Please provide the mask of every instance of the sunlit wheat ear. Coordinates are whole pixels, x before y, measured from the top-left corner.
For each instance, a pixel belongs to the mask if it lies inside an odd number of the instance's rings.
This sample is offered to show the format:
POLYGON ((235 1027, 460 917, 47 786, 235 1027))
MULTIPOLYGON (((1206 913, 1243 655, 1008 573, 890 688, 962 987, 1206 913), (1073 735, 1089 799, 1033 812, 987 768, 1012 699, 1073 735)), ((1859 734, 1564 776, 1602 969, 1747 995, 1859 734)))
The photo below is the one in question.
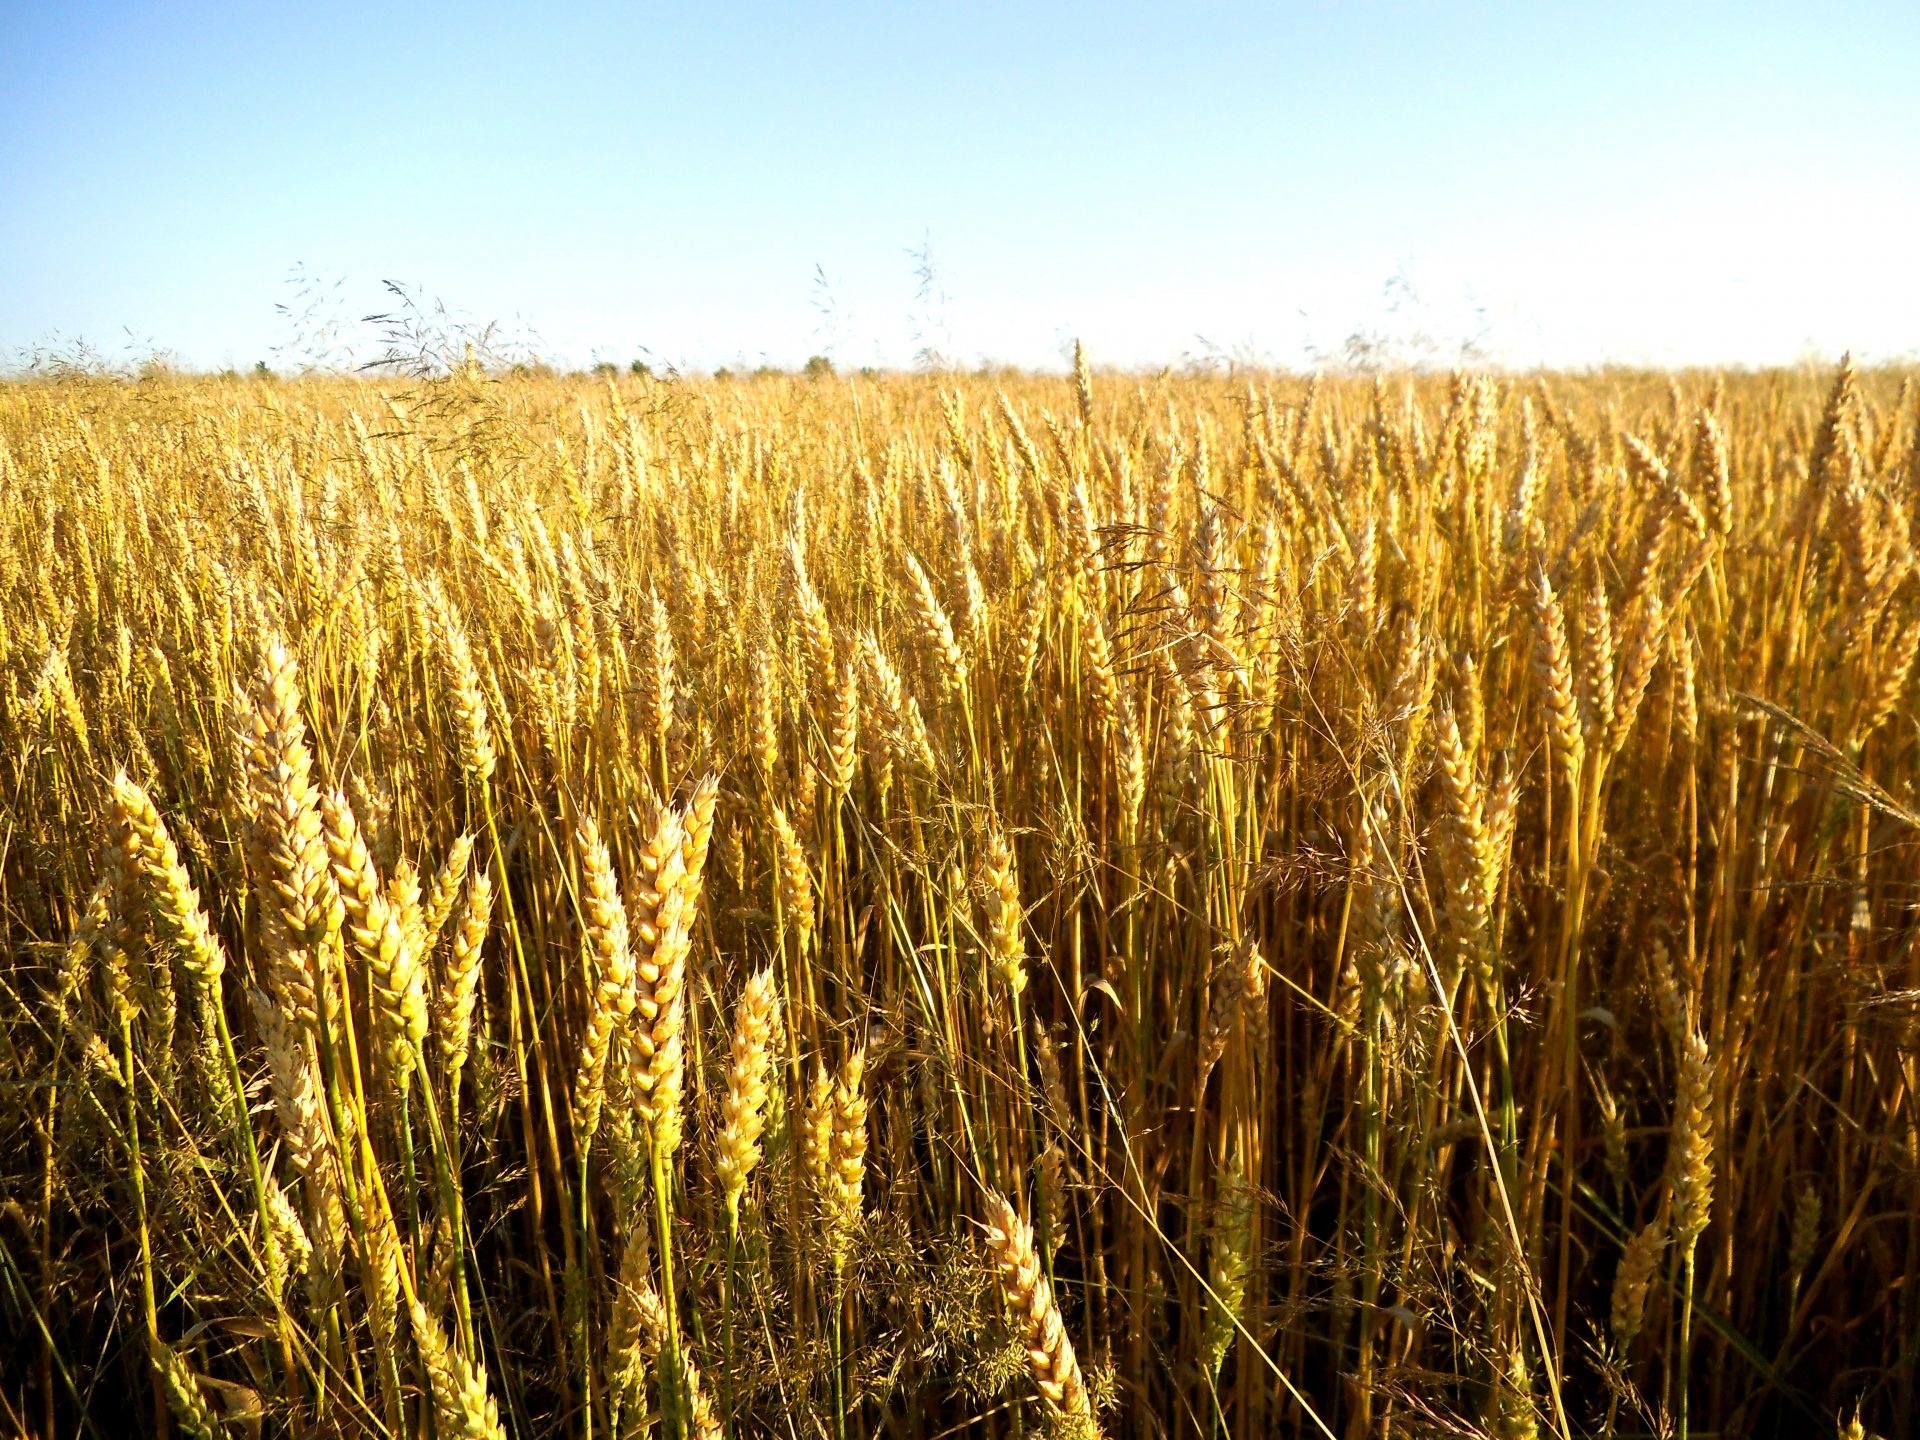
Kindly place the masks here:
POLYGON ((641 670, 641 718, 647 732, 666 754, 675 718, 676 684, 676 658, 669 614, 657 588, 650 588, 644 610, 643 659, 641 670))
POLYGON ((408 943, 402 922, 387 898, 345 795, 336 792, 324 798, 325 842, 344 909, 346 935, 369 970, 375 1012, 387 1049, 396 1084, 405 1090, 428 1027, 424 967, 408 943))
POLYGON ((1244 1161, 1237 1149, 1216 1193, 1210 1250, 1209 1294, 1201 1350, 1210 1374, 1217 1377, 1237 1334, 1251 1263, 1253 1199, 1246 1182, 1244 1161))
POLYGON ((1710 530, 1724 538, 1731 535, 1734 521, 1734 504, 1729 457, 1724 433, 1712 410, 1702 408, 1695 418, 1693 463, 1696 485, 1703 498, 1710 530))
POLYGON ((119 841, 128 871, 140 877, 170 938, 179 948, 182 965, 203 985, 217 992, 227 962, 224 947, 214 932, 163 821, 145 791, 120 770, 113 780, 114 817, 119 841))
POLYGON ((1035 1247, 1031 1229, 1003 1197, 990 1193, 987 1197, 987 1243, 998 1275, 1000 1292, 1028 1361, 1032 1378, 1043 1405, 1054 1416, 1092 1424, 1092 1410, 1081 1372, 1035 1247))
POLYGON ((656 1154, 672 1154, 681 1140, 686 962, 698 892, 686 873, 685 818, 674 808, 658 807, 648 841, 640 852, 629 914, 634 960, 629 1079, 638 1110, 656 1154))
POLYGON ((1624 640, 1620 664, 1620 675, 1610 733, 1610 752, 1618 754, 1624 747, 1640 711, 1656 664, 1660 656, 1665 618, 1664 607, 1658 595, 1650 592, 1641 597, 1640 610, 1632 619, 1624 640))
POLYGON ((860 698, 857 672, 849 658, 843 656, 838 662, 833 703, 827 740, 826 780, 835 793, 844 795, 853 784, 858 760, 860 698))
POLYGON ((770 967, 755 974, 747 982, 736 1009, 721 1126, 715 1147, 715 1167, 732 1225, 738 1223, 740 1204, 750 1175, 761 1158, 760 1137, 764 1128, 772 1043, 779 1029, 779 999, 774 972, 770 967))
POLYGON ((1610 1321, 1615 1344, 1623 1354, 1631 1347, 1642 1326, 1649 1288, 1669 1238, 1665 1221, 1657 1216, 1631 1238, 1620 1260, 1612 1293, 1610 1321))
POLYGON ((836 649, 831 622, 826 607, 815 590, 807 573, 804 550, 798 538, 789 542, 787 553, 790 581, 797 613, 816 680, 822 683, 836 672, 836 649))
POLYGON ((1535 622, 1535 663, 1542 690, 1553 754, 1570 786, 1578 786, 1585 748, 1564 613, 1543 567, 1536 564, 1532 582, 1531 598, 1535 622))
POLYGON ((1587 588, 1581 613, 1582 644, 1578 669, 1579 690, 1585 740, 1589 749, 1604 751, 1615 716, 1615 684, 1614 680, 1615 634, 1605 585, 1597 576, 1587 588))
POLYGON ((581 872, 582 964, 591 998, 572 1094, 572 1116, 576 1143, 583 1152, 590 1146, 597 1129, 605 1093, 605 1071, 614 1029, 625 1022, 636 1002, 634 990, 635 958, 630 941, 626 910, 620 896, 609 853, 591 816, 584 816, 579 823, 575 843, 581 872))
POLYGON ((223 1429, 197 1379, 177 1351, 156 1337, 152 1342, 152 1360, 160 1376, 174 1421, 191 1440, 217 1440, 223 1429))
POLYGON ((935 670, 945 691, 954 692, 965 687, 967 678, 966 660, 957 642, 951 623, 929 576, 917 558, 909 552, 905 559, 909 584, 909 598, 924 642, 937 661, 935 670))
POLYGON ((715 826, 719 789, 718 775, 708 773, 695 785, 683 808, 683 861, 685 880, 695 898, 703 891, 705 870, 715 826))
POLYGON ((855 1049, 847 1059, 833 1093, 830 1142, 831 1156, 826 1193, 831 1252, 836 1272, 845 1269, 853 1242, 861 1225, 868 1137, 867 1132, 868 1102, 864 1089, 865 1047, 855 1049))
POLYGON ((1025 942, 1022 927, 1023 911, 1020 900, 1013 849, 1003 833, 996 828, 989 833, 984 864, 985 900, 988 959, 1010 994, 1017 999, 1027 986, 1025 942))
POLYGON ((1684 1251, 1691 1248, 1709 1224, 1713 1186, 1713 1143, 1711 1105, 1714 1068, 1705 1041, 1697 1031, 1687 1030, 1681 1052, 1669 1164, 1669 1181, 1673 1197, 1673 1229, 1675 1241, 1684 1251))
POLYGON ((801 1173, 818 1213, 823 1220, 831 1216, 834 1151, 834 1082, 823 1061, 816 1058, 814 1073, 800 1120, 800 1149, 801 1173))
POLYGON ((492 776, 497 759, 490 714, 481 675, 475 662, 465 627, 457 609, 435 577, 421 587, 423 613, 430 627, 429 642, 443 680, 449 710, 454 721, 461 767, 470 784, 483 784, 492 776))
POLYGON ((437 1433, 462 1440, 506 1440, 507 1433, 500 1420, 497 1405, 489 1393, 485 1368, 457 1352, 438 1322, 417 1299, 409 1304, 417 1350, 428 1376, 437 1433))
POLYGON ((341 923, 340 899, 334 891, 320 811, 320 796, 312 781, 312 765, 293 656, 276 636, 265 643, 251 696, 241 698, 236 706, 242 746, 249 769, 248 780, 257 812, 258 850, 268 871, 261 880, 291 943, 300 947, 315 946, 341 923))
POLYGON ((606 1340, 606 1359, 609 1381, 617 1403, 642 1384, 645 1366, 657 1359, 667 1333, 667 1311, 649 1275, 650 1253, 645 1224, 633 1225, 623 1248, 606 1340))
POLYGON ((483 870, 475 874, 455 932, 438 998, 436 1034, 448 1094, 458 1094, 460 1076, 470 1054, 473 1016, 480 986, 483 946, 492 920, 493 886, 490 875, 483 870))
POLYGON ((778 880, 783 917, 796 933, 802 955, 810 952, 816 924, 815 898, 812 872, 799 837, 782 807, 775 803, 770 810, 777 848, 778 880))
POLYGON ((448 850, 422 908, 419 952, 424 960, 437 945, 459 897, 460 891, 467 878, 474 841, 474 835, 462 833, 448 850))

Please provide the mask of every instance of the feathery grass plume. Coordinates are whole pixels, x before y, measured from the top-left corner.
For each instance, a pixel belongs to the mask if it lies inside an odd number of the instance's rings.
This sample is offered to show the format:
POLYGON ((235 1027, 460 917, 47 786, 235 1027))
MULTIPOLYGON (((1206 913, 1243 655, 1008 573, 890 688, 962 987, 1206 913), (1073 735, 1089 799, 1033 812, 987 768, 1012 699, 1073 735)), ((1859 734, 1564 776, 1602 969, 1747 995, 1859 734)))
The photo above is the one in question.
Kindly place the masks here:
POLYGON ((489 1393, 486 1370, 477 1361, 468 1359, 455 1348, 438 1321, 417 1299, 409 1301, 416 1346, 428 1377, 437 1434, 462 1440, 506 1440, 507 1433, 500 1419, 497 1405, 489 1393))
POLYGON ((1003 1196, 988 1192, 986 1241, 999 1279, 1000 1292, 1028 1361, 1030 1371, 1043 1406, 1053 1417, 1083 1424, 1090 1433, 1094 1430, 1093 1412, 1080 1368, 1034 1244, 1032 1230, 1003 1196))
POLYGON ((483 945, 492 920, 493 890, 491 875, 485 869, 475 873, 454 935, 437 998, 439 1002, 435 1015, 436 1037, 448 1095, 458 1095, 460 1076, 470 1054, 473 1016, 479 991, 483 945))
POLYGON ((1584 738, 1576 699, 1573 668, 1564 615, 1543 565, 1536 559, 1530 595, 1535 621, 1535 664, 1542 686, 1552 748, 1570 787, 1577 788, 1584 758, 1584 738))
POLYGON ((429 1026, 425 969, 407 941, 401 919, 387 899, 345 794, 335 791, 323 799, 325 842, 344 909, 346 935, 368 966, 376 1012, 396 1084, 404 1093, 429 1026))
POLYGON ((720 1132, 716 1142, 715 1169, 728 1211, 730 1225, 737 1226, 741 1199, 750 1175, 761 1158, 760 1136, 764 1128, 772 1045, 779 1028, 779 999, 774 972, 769 966, 750 977, 737 1004, 720 1132))
POLYGON ((685 819, 680 810, 658 807, 649 838, 641 852, 630 900, 629 922, 634 951, 633 1000, 629 1038, 629 1085, 656 1154, 669 1155, 677 1148, 682 1132, 681 1100, 684 1066, 685 971, 698 890, 686 873, 685 819))
POLYGON ((605 1092, 605 1071, 614 1028, 625 1023, 636 1001, 634 986, 635 961, 627 920, 608 850, 591 815, 582 815, 574 839, 581 872, 582 966, 591 997, 586 1029, 571 1095, 575 1142, 584 1155, 597 1132, 605 1092))
POLYGON ((1626 1246, 1617 1270, 1612 1295, 1610 1321, 1614 1342, 1623 1355, 1631 1348, 1642 1327, 1649 1289, 1668 1240, 1667 1226, 1660 1217, 1656 1217, 1634 1234, 1626 1246))
POLYGON ((1017 999, 1026 988, 1025 943, 1022 928, 1023 909, 1020 900, 1013 848, 1001 830, 997 826, 989 832, 984 867, 988 955, 993 968, 1001 977, 1011 995, 1017 999))

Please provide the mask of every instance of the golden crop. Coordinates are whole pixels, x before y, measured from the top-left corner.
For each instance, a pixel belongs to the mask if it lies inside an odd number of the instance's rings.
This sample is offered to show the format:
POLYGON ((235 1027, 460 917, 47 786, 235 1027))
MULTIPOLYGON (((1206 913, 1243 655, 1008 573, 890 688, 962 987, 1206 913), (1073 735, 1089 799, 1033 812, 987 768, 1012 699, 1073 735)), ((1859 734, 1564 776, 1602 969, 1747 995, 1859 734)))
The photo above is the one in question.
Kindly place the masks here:
POLYGON ((1913 688, 1920 435, 1898 374, 1601 375, 1334 382, 1106 376, 579 382, 461 370, 435 381, 44 383, 0 392, 0 1428, 25 1434, 679 1436, 1234 1435, 1827 1434, 1843 1410, 1896 1436, 1920 1429, 1920 807, 1913 688))

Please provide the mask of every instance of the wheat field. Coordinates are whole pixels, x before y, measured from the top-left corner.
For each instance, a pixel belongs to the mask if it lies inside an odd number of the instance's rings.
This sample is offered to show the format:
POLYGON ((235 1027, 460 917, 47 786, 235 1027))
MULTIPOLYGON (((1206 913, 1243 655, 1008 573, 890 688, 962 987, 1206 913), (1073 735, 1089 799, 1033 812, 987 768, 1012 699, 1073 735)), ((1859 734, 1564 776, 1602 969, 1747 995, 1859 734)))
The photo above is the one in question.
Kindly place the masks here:
POLYGON ((461 367, 431 380, 51 380, 0 388, 0 1428, 36 1436, 820 1437, 1913 1435, 1920 1426, 1920 871, 1916 404, 1899 371, 1234 379, 1093 372, 1068 375, 568 379, 461 367))

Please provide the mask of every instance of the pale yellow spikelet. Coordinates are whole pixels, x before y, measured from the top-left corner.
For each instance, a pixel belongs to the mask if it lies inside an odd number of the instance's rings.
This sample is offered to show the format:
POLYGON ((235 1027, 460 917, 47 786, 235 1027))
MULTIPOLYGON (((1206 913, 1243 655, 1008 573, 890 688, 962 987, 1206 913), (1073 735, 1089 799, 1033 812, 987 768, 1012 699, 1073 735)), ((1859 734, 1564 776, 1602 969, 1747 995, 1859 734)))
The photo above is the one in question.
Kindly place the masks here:
POLYGON ((775 804, 770 807, 776 845, 776 857, 782 914, 797 936, 802 954, 810 952, 816 924, 815 897, 812 871, 798 834, 781 806, 775 804))
POLYGON ((605 1091, 605 1071, 614 1029, 625 1022, 636 1001, 633 985, 635 966, 625 906, 620 896, 609 852, 591 815, 581 817, 574 841, 581 871, 582 964, 590 995, 586 1032, 583 1039, 571 1097, 575 1142, 585 1152, 597 1132, 605 1091))
POLYGON ((1618 1267, 1612 1294, 1610 1323, 1615 1344, 1622 1353, 1630 1349, 1642 1326, 1650 1285, 1669 1238, 1665 1223, 1657 1217, 1636 1233, 1627 1244, 1618 1267))
POLYGON ((1004 833, 996 827, 989 832, 984 863, 985 903, 987 926, 986 942, 989 961, 1006 986, 1010 995, 1017 998, 1027 986, 1025 941, 1022 926, 1023 910, 1020 899, 1014 852, 1004 833))
POLYGON ((1027 1357, 1032 1378, 1044 1407, 1054 1416, 1092 1424, 1092 1409, 1078 1363, 1035 1246, 1031 1229, 1003 1196, 987 1194, 987 1244, 998 1274, 1001 1295, 1027 1357))
POLYGON ((1669 1181, 1673 1196, 1673 1229, 1676 1243, 1689 1252, 1710 1221, 1713 1186, 1713 1131, 1711 1107, 1714 1068, 1704 1038, 1696 1031, 1688 1030, 1681 1053, 1669 1163, 1669 1181))
POLYGON ((139 877, 170 938, 179 948, 182 965, 203 985, 217 991, 226 963, 225 949, 212 927, 163 821, 147 795, 122 769, 113 780, 114 814, 127 871, 139 877))
POLYGON ((474 875, 451 946, 438 999, 436 1036, 449 1094, 457 1094, 459 1078, 469 1056, 472 1033, 472 1019, 480 987, 483 947, 491 922, 493 887, 491 876, 484 869, 474 875))
POLYGON ((761 1157, 760 1137, 765 1125, 772 1043, 779 1029, 779 999, 774 971, 767 967, 748 979, 736 1008, 720 1133, 716 1142, 715 1169, 732 1223, 737 1224, 741 1201, 748 1179, 761 1157))
POLYGON ((858 760, 860 696, 857 671, 845 656, 838 663, 833 701, 827 738, 827 762, 825 778, 834 791, 844 795, 852 785, 858 760))
POLYGON ((174 1420, 191 1440, 217 1440, 222 1428, 195 1375, 176 1350, 156 1336, 151 1341, 152 1359, 161 1379, 174 1420))
POLYGON ((421 942, 418 952, 424 957, 437 945, 467 877, 474 841, 474 835, 463 833, 454 841, 435 876, 421 911, 421 942))
POLYGON ((801 1173, 823 1215, 827 1213, 833 1176, 834 1082, 823 1061, 816 1059, 814 1075, 810 1085, 800 1129, 801 1173))
POLYGON ((924 641, 936 660, 935 672, 946 690, 955 692, 965 687, 967 680, 967 661, 957 641, 953 627, 931 579, 917 557, 909 552, 905 558, 909 588, 909 598, 924 641))
POLYGON ((368 968, 378 1021, 385 1037, 396 1084, 405 1089, 429 1025, 425 989, 425 969, 407 941, 401 918, 386 896, 345 794, 335 791, 323 800, 325 843, 345 913, 345 934, 368 968))
POLYGON ((719 791, 718 776, 709 772, 695 785, 684 806, 683 865, 687 883, 697 895, 703 887, 705 870, 714 830, 719 791))
POLYGON ((252 696, 239 700, 237 723, 249 765, 249 783, 255 805, 260 851, 268 871, 261 880, 292 943, 302 946, 314 945, 341 923, 340 899, 334 891, 320 811, 320 796, 312 781, 312 758, 301 713, 296 664, 284 643, 275 636, 264 645, 252 696))
POLYGON ((1585 753, 1585 744, 1575 692, 1574 673, 1563 610, 1543 567, 1535 566, 1531 597, 1536 625, 1535 662, 1542 688, 1553 752, 1569 785, 1577 787, 1585 753))
POLYGON ((831 1127, 831 1160, 827 1190, 827 1205, 831 1252, 836 1271, 843 1270, 849 1257, 851 1243, 861 1224, 868 1138, 867 1131, 868 1101, 864 1091, 865 1047, 858 1047, 848 1057, 833 1092, 831 1127))
POLYGON ((629 1037, 629 1080, 639 1112, 657 1153, 670 1154, 681 1140, 686 963, 698 892, 686 875, 685 818, 677 809, 659 807, 648 840, 639 855, 629 917, 634 954, 632 1019, 629 1037))
POLYGON ((466 1440, 506 1440, 506 1431, 500 1419, 497 1405, 490 1394, 485 1367, 458 1352, 435 1317, 417 1300, 411 1300, 410 1311, 416 1343, 428 1380, 438 1435, 466 1440))

